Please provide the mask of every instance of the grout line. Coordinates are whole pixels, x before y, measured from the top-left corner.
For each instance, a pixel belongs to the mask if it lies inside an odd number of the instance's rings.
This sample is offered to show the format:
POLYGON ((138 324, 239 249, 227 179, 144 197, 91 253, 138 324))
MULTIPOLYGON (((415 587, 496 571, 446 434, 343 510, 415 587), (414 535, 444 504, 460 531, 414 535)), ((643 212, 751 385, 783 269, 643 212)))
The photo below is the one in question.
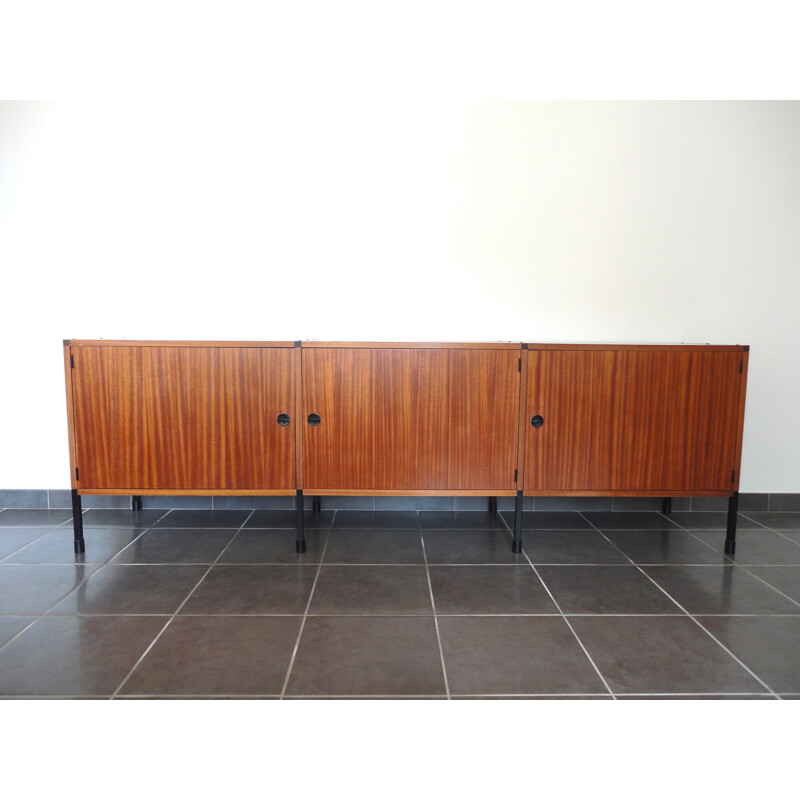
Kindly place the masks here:
MULTIPOLYGON (((111 695, 109 699, 114 700, 119 693, 124 685, 167 629, 219 560, 222 555, 239 533, 254 512, 255 511, 251 511, 226 545, 220 552, 216 559, 203 574, 192 589, 184 599, 159 632, 147 647, 111 695)), ((163 519, 162 515, 159 519, 163 519)))
POLYGON ((426 573, 433 613, 433 617, 443 674, 446 696, 449 701, 451 698, 442 644, 438 618, 436 611, 435 601, 433 593, 428 560, 425 546, 424 533, 420 527, 419 535, 422 547, 426 573))
MULTIPOLYGON (((620 550, 634 567, 652 583, 693 621, 700 628, 754 678, 774 696, 778 699, 782 699, 758 676, 740 659, 716 637, 693 615, 661 586, 625 553, 620 550)), ((615 547, 617 547, 605 534, 587 518, 584 516, 591 525, 608 541, 615 547)), ((723 564, 722 569, 730 568, 723 564)), ((713 567, 716 565, 709 565, 713 567)))
MULTIPOLYGON (((279 697, 280 700, 284 700, 291 674, 295 661, 301 639, 309 612, 310 607, 321 571, 325 554, 332 531, 337 511, 334 510, 330 526, 327 530, 327 534, 315 576, 308 599, 293 650, 290 659, 285 677, 279 697)), ((305 515, 305 508, 303 505, 303 512, 305 515)))
MULTIPOLYGON (((597 665, 566 616, 550 590, 529 557, 523 546, 523 555, 528 562, 537 578, 550 597, 559 614, 569 628, 576 640, 599 677, 613 700, 617 699, 614 693, 597 665)), ((513 532, 505 519, 503 520, 513 538, 513 532)))

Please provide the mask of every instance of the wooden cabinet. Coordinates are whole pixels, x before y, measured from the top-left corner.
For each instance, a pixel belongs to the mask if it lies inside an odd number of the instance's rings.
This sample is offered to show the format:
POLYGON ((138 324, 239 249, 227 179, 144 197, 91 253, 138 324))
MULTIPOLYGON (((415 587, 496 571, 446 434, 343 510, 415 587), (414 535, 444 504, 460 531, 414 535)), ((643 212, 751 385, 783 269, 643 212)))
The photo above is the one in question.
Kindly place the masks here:
POLYGON ((79 471, 76 483, 83 493, 96 492, 125 494, 168 493, 294 493, 296 486, 294 412, 295 346, 233 346, 130 343, 73 344, 70 349, 75 465, 79 471), (279 414, 290 416, 289 424, 278 424, 279 414))
POLYGON ((521 550, 520 521, 523 495, 729 496, 728 552, 733 552, 748 353, 747 347, 399 343, 66 341, 65 352, 76 547, 83 547, 80 519, 80 494, 297 494, 298 549, 304 548, 302 495, 503 495, 516 497, 515 552, 521 550))
POLYGON ((303 490, 313 494, 514 494, 517 447, 517 421, 519 402, 519 345, 482 345, 457 347, 442 345, 411 347, 405 344, 364 346, 353 343, 328 346, 311 343, 302 352, 303 490), (314 413, 320 420, 311 426, 307 419, 314 413))
POLYGON ((728 494, 737 489, 747 352, 741 348, 687 347, 651 347, 563 348, 528 345, 527 356, 523 489, 525 494, 642 494, 647 495, 728 494), (536 428, 530 421, 538 416, 542 421, 536 428))

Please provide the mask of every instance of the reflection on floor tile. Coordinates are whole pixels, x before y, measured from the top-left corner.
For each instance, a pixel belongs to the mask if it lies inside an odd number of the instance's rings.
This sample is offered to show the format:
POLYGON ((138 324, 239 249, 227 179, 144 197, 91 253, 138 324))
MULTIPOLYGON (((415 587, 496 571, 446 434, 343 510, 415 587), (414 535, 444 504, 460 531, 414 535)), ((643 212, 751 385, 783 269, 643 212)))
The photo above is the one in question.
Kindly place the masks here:
POLYGON ((590 653, 613 692, 636 693, 667 693, 764 692, 765 688, 688 617, 649 617, 635 616, 595 617, 577 616, 569 619, 578 637, 590 653))

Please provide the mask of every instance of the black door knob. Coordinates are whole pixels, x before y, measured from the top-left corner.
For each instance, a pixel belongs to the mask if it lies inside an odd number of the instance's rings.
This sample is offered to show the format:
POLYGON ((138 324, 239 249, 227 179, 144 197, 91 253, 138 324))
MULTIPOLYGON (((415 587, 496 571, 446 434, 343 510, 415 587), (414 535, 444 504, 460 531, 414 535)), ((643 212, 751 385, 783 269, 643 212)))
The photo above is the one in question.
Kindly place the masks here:
POLYGON ((531 418, 531 424, 534 428, 538 428, 542 426, 544 422, 544 418, 540 415, 536 415, 531 418))
POLYGON ((318 426, 321 420, 320 416, 314 413, 313 413, 308 416, 307 421, 312 426, 318 426))
POLYGON ((278 415, 277 420, 278 425, 284 427, 289 425, 291 420, 288 414, 282 413, 278 415))

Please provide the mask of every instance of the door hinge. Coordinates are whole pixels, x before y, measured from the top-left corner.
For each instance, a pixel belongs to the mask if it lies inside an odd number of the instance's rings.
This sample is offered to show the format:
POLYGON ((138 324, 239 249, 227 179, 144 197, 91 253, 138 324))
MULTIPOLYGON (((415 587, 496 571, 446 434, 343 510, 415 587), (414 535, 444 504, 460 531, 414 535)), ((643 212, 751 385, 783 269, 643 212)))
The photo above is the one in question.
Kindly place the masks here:
POLYGON ((519 470, 515 469, 514 476, 514 482, 516 483, 518 479, 518 471, 519 470))
POLYGON ((75 469, 75 478, 77 482, 79 479, 79 469, 77 466, 75 469))
POLYGON ((521 372, 522 363, 522 359, 520 357, 518 360, 518 371, 521 372))
POLYGON ((70 367, 73 368, 74 368, 74 355, 72 354, 70 354, 70 367))
POLYGON ((732 484, 735 480, 735 470, 732 470, 731 475, 731 482, 732 484))

